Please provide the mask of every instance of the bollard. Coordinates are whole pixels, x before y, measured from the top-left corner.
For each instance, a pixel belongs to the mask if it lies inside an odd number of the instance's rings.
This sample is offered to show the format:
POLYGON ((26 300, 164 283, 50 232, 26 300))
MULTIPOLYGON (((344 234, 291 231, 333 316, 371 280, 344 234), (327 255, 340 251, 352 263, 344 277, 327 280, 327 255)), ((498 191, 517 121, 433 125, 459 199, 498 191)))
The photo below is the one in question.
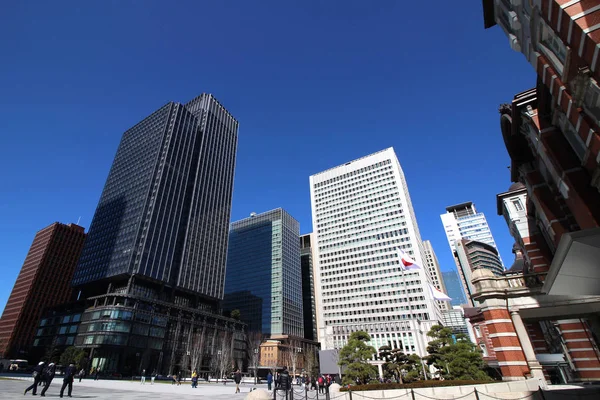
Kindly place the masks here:
POLYGON ((348 391, 349 395, 349 400, 352 400, 352 392, 350 387, 348 391))
POLYGON ((415 395, 413 389, 409 390, 411 391, 411 394, 412 400, 415 400, 415 395))
POLYGON ((479 397, 478 393, 476 388, 474 388, 474 392, 476 400, 480 400, 479 397))
POLYGON ((544 393, 541 387, 539 387, 538 391, 540 399, 542 400, 546 400, 544 393))

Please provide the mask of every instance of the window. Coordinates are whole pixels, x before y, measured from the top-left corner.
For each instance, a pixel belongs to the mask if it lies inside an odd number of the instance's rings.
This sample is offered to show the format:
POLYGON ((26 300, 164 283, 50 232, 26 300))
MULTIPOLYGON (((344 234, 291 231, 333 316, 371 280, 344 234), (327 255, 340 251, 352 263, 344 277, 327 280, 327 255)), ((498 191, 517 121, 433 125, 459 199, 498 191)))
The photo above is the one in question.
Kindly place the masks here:
POLYGON ((478 338, 482 337, 481 331, 479 326, 474 326, 474 329, 476 337, 478 338))
POLYGON ((485 344, 484 343, 480 343, 479 346, 482 352, 484 357, 488 356, 488 352, 485 344))
POLYGON ((513 199, 512 202, 514 206, 517 211, 523 211, 523 206, 520 200, 521 199, 513 199))
POLYGON ((565 64, 567 50, 566 47, 562 41, 548 25, 541 19, 539 27, 539 47, 546 56, 550 58, 552 62, 562 76, 564 62, 565 64))

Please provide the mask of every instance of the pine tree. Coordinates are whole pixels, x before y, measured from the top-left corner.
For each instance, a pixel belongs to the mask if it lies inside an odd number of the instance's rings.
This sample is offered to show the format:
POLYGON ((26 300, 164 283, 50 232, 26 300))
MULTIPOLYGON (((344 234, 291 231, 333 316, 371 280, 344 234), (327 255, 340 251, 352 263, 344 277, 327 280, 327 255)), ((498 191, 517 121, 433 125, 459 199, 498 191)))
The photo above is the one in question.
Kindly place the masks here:
POLYGON ((377 353, 375 348, 367 344, 371 339, 369 333, 362 331, 356 331, 351 334, 347 344, 341 350, 339 354, 339 365, 346 367, 342 382, 345 384, 353 384, 358 381, 362 383, 368 383, 371 378, 377 378, 377 368, 368 362, 377 353))

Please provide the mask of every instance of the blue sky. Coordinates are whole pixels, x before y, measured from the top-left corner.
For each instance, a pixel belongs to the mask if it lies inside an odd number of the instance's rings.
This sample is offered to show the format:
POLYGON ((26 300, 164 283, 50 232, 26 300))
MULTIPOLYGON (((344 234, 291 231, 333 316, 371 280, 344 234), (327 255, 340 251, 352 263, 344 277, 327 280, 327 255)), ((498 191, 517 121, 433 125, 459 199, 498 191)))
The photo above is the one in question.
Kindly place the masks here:
POLYGON ((0 309, 4 306, 36 231, 55 221, 77 222, 88 228, 122 133, 169 100, 185 102, 202 92, 212 92, 240 122, 239 142, 232 216, 233 220, 282 206, 300 221, 302 233, 311 232, 309 175, 393 145, 404 168, 423 239, 430 239, 444 270, 454 267, 439 216, 448 205, 471 200, 486 214, 506 264, 512 263, 512 241, 502 217, 496 216, 496 195, 509 187, 508 157, 499 130, 498 104, 512 100, 513 95, 536 85, 534 72, 521 55, 512 51, 500 28, 483 30, 481 3, 380 1, 149 1, 57 2, 5 2, 0 20, 0 271, 0 309))

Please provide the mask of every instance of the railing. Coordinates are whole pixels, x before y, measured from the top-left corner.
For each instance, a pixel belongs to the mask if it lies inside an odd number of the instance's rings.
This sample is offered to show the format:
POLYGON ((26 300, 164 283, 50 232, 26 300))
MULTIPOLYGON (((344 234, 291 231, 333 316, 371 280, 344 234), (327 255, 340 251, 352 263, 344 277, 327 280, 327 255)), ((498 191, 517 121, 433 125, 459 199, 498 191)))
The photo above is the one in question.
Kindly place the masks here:
MULTIPOLYGON (((366 391, 352 391, 351 388, 347 391, 343 392, 329 393, 329 391, 321 392, 317 390, 307 390, 303 388, 292 388, 289 390, 277 389, 273 391, 273 400, 377 400, 381 399, 392 400, 396 399, 411 400, 454 400, 458 399, 473 400, 546 400, 545 392, 541 388, 536 391, 532 391, 519 397, 515 397, 515 393, 496 393, 490 394, 479 391, 475 388, 469 393, 458 396, 450 394, 446 397, 433 397, 421 393, 412 389, 405 389, 405 393, 390 397, 390 394, 382 394, 382 390, 366 391)), ((553 394, 557 391, 552 391, 553 394)))

